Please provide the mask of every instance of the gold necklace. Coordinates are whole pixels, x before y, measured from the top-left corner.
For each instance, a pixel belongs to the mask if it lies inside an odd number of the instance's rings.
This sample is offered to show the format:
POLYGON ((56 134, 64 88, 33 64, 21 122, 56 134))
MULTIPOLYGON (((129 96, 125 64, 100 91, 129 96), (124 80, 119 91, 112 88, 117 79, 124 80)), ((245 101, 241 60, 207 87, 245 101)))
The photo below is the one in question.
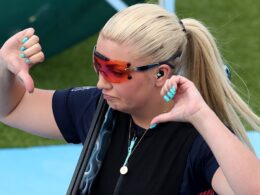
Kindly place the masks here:
POLYGON ((136 137, 135 133, 133 137, 130 142, 130 133, 132 129, 132 119, 130 119, 129 130, 128 147, 128 152, 127 156, 123 165, 120 169, 120 173, 123 175, 127 174, 128 170, 128 165, 127 167, 128 161, 130 157, 133 153, 142 140, 145 135, 149 129, 146 129, 145 131, 135 146, 136 139, 137 141, 137 135, 136 137))

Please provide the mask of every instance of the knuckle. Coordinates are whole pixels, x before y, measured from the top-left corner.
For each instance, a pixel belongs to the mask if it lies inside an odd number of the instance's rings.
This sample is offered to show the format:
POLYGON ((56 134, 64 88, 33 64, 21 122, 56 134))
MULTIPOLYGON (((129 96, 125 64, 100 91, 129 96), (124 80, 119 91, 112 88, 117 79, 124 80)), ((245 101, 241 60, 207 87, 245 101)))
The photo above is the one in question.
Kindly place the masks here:
POLYGON ((35 46, 37 52, 40 52, 42 49, 41 45, 40 45, 38 42, 35 46))
POLYGON ((45 60, 45 56, 43 52, 40 52, 39 57, 40 62, 43 62, 45 60))
POLYGON ((30 29, 33 34, 35 31, 36 30, 32 27, 28 28, 30 29))
POLYGON ((35 31, 35 29, 31 27, 29 29, 28 27, 26 34, 28 34, 29 37, 33 36, 33 35, 35 31))
POLYGON ((32 38, 35 42, 39 42, 39 37, 37 35, 33 35, 32 38))

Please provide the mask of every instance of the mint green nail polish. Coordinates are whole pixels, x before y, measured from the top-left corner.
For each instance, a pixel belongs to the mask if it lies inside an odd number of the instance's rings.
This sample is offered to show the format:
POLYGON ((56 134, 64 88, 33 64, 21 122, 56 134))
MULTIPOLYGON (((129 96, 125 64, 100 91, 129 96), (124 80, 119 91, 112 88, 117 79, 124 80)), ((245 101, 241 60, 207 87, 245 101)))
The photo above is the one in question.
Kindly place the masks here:
POLYGON ((176 91, 175 87, 173 87, 169 90, 175 95, 176 91))
POLYGON ((157 125, 156 123, 155 123, 151 125, 150 128, 151 129, 155 128, 157 125))
POLYGON ((24 43, 26 43, 28 41, 28 37, 24 37, 22 41, 24 43))
POLYGON ((168 91, 167 95, 171 100, 174 96, 174 94, 170 91, 168 91))
POLYGON ((21 58, 25 58, 25 54, 23 53, 21 54, 20 55, 21 58))
POLYGON ((30 64, 30 61, 27 57, 26 62, 28 64, 30 64))
POLYGON ((20 49, 21 51, 25 51, 26 49, 26 48, 22 46, 20 49))
POLYGON ((166 95, 164 96, 163 97, 166 102, 168 102, 170 101, 170 98, 166 95))

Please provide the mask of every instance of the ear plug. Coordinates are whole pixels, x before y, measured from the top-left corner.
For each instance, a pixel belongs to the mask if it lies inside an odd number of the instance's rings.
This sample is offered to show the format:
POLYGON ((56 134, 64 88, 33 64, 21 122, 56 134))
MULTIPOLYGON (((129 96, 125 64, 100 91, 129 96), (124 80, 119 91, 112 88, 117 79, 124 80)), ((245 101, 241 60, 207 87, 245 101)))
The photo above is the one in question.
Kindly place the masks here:
POLYGON ((162 77, 163 75, 164 77, 164 72, 162 70, 158 70, 160 71, 156 74, 157 78, 158 79, 162 77))

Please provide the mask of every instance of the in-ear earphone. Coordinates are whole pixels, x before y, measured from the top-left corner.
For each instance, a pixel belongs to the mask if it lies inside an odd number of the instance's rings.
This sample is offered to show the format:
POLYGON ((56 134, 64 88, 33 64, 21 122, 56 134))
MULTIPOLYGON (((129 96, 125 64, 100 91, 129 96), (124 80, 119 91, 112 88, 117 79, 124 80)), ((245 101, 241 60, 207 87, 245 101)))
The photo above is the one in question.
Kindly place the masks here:
POLYGON ((162 77, 163 75, 164 77, 164 71, 160 70, 158 70, 160 71, 156 74, 157 78, 158 79, 162 77))

